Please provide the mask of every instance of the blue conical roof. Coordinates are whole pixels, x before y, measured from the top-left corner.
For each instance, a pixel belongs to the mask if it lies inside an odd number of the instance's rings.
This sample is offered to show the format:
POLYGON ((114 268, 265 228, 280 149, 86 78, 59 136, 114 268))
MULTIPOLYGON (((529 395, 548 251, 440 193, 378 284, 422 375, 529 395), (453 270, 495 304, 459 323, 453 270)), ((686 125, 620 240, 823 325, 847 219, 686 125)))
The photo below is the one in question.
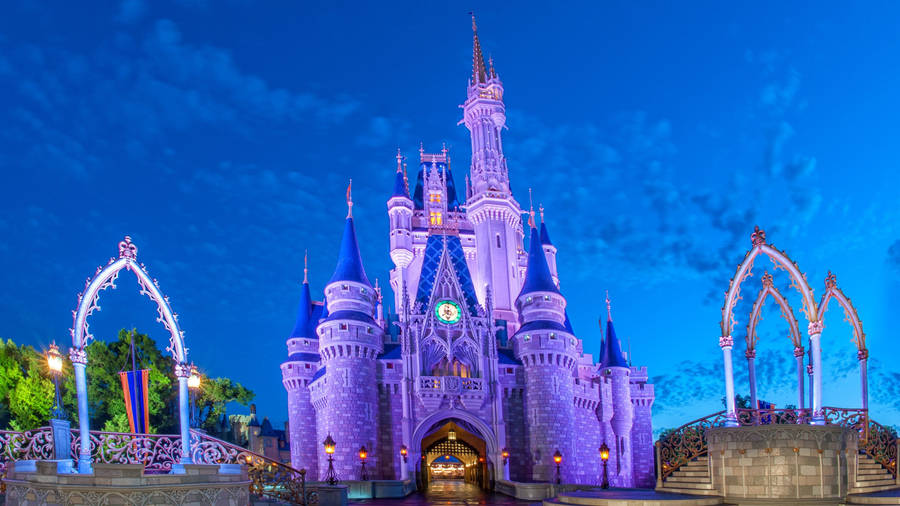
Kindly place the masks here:
POLYGON ((607 319, 606 337, 602 345, 600 362, 602 367, 621 367, 625 368, 629 367, 621 350, 621 346, 614 329, 611 319, 607 319))
POLYGON ((361 283, 371 287, 371 284, 367 278, 363 266, 353 223, 353 217, 347 217, 337 265, 333 275, 329 282, 350 281, 361 283))
POLYGON ((552 292, 559 293, 558 289, 554 283, 550 273, 537 229, 532 226, 527 268, 525 279, 519 295, 535 292, 552 292))
POLYGON ((315 338, 315 333, 312 331, 310 323, 312 308, 309 284, 305 281, 302 285, 301 294, 295 326, 290 336, 292 338, 315 338))
POLYGON ((552 245, 545 223, 542 220, 540 228, 540 239, 542 245, 552 245))
POLYGON ((396 173, 393 191, 391 197, 401 197, 410 198, 407 183, 404 175, 399 169, 396 173))

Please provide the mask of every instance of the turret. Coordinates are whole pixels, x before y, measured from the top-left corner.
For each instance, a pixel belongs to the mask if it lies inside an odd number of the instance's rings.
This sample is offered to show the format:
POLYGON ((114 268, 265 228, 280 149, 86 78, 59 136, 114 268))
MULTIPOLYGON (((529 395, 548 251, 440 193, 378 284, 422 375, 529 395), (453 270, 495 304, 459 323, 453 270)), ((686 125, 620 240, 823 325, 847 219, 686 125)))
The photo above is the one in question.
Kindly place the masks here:
POLYGON ((397 167, 394 179, 393 191, 387 203, 390 226, 390 256, 397 269, 403 270, 407 268, 413 258, 412 235, 413 202, 410 196, 408 183, 403 162, 403 157, 398 148, 397 158, 397 167))
MULTIPOLYGON (((558 449, 563 455, 574 456, 574 410, 573 371, 577 363, 577 340, 565 326, 565 313, 566 301, 553 281, 549 271, 538 232, 531 212, 531 235, 526 274, 522 288, 516 300, 522 325, 514 337, 515 354, 524 365, 526 384, 525 416, 528 428, 529 446, 533 456, 532 479, 539 481, 551 481, 554 471, 553 454, 558 449)), ((563 481, 575 479, 574 467, 563 468, 563 481)))
POLYGON ((544 218, 544 208, 542 204, 539 207, 541 220, 540 227, 540 240, 547 262, 549 270, 555 284, 559 287, 559 278, 557 268, 557 261, 556 259, 557 249, 553 244, 550 238, 544 218))
POLYGON ((519 252, 523 249, 522 212, 510 189, 508 172, 500 135, 506 120, 502 83, 493 68, 493 63, 486 69, 473 16, 473 72, 467 91, 467 99, 463 106, 464 114, 463 122, 470 132, 472 160, 468 182, 466 209, 468 218, 474 225, 476 243, 480 245, 476 259, 475 284, 479 299, 484 304, 486 286, 490 285, 494 300, 496 318, 515 322, 515 298, 521 286, 518 269, 519 263, 519 252))
MULTIPOLYGON (((353 222, 352 213, 348 211, 336 270, 325 288, 325 294, 328 314, 318 325, 319 349, 325 371, 323 378, 326 402, 319 409, 318 440, 322 442, 329 433, 338 444, 334 459, 334 466, 339 476, 353 476, 359 463, 354 451, 364 444, 369 450, 371 470, 379 470, 377 429, 378 395, 376 380, 376 358, 382 351, 383 330, 373 318, 376 301, 376 294, 364 271, 353 222)), ((319 460, 320 477, 325 474, 327 463, 319 460)), ((352 202, 348 187, 348 207, 352 212, 352 202)))
POLYGON ((605 341, 601 344, 600 375, 604 383, 609 383, 613 414, 610 424, 615 441, 607 443, 615 457, 614 466, 610 468, 610 481, 614 486, 625 487, 633 487, 632 462, 632 446, 631 433, 633 422, 633 411, 630 378, 631 370, 624 356, 612 322, 610 300, 608 294, 606 300, 608 312, 605 341))
POLYGON ((318 340, 316 336, 314 315, 321 312, 321 306, 314 308, 310 294, 308 278, 307 258, 305 254, 304 261, 304 276, 295 325, 287 341, 288 359, 281 366, 283 381, 288 397, 288 417, 291 458, 291 465, 296 469, 308 469, 308 479, 317 479, 317 468, 318 444, 316 437, 315 411, 310 400, 309 384, 319 365, 318 340))

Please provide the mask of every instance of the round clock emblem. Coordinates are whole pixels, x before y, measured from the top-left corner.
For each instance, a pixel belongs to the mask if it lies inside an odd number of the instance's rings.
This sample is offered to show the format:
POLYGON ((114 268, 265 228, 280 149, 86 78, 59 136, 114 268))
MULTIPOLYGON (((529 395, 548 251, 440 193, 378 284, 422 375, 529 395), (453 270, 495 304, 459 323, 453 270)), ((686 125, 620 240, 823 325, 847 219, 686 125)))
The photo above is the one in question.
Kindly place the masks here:
POLYGON ((461 313, 460 306, 456 303, 450 300, 446 300, 438 303, 435 309, 435 314, 439 321, 446 324, 455 324, 461 319, 461 313))

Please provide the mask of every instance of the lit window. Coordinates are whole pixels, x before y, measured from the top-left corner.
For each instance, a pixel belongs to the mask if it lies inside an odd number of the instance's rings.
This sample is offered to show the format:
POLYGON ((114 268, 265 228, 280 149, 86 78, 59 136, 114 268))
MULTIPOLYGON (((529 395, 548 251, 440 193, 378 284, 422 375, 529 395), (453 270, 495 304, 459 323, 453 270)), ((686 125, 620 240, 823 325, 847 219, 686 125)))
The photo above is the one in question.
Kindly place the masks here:
POLYGON ((550 333, 549 337, 551 338, 549 339, 556 339, 556 334, 554 333, 550 333))
POLYGON ((531 340, 531 336, 526 334, 524 337, 524 341, 527 342, 531 340))
POLYGON ((442 214, 439 212, 432 211, 431 213, 430 211, 430 224, 434 226, 442 225, 442 214))
POLYGON ((429 202, 438 203, 442 202, 441 201, 441 195, 438 193, 432 193, 430 194, 429 195, 429 202))
POLYGON ((549 295, 544 295, 543 298, 544 301, 550 301, 550 299, 551 299, 549 295))

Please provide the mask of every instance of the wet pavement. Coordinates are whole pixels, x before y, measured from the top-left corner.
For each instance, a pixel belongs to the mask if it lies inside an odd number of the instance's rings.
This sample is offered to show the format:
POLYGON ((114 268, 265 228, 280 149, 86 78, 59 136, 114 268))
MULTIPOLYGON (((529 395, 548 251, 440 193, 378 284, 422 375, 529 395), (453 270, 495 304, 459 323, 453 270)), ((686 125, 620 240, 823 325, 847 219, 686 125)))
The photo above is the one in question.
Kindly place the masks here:
POLYGON ((466 505, 519 506, 534 505, 540 505, 542 502, 533 502, 523 501, 501 494, 496 494, 484 491, 473 485, 460 480, 434 480, 423 494, 418 492, 402 499, 371 499, 351 501, 351 505, 390 505, 394 506, 431 505, 443 505, 447 506, 466 505))

